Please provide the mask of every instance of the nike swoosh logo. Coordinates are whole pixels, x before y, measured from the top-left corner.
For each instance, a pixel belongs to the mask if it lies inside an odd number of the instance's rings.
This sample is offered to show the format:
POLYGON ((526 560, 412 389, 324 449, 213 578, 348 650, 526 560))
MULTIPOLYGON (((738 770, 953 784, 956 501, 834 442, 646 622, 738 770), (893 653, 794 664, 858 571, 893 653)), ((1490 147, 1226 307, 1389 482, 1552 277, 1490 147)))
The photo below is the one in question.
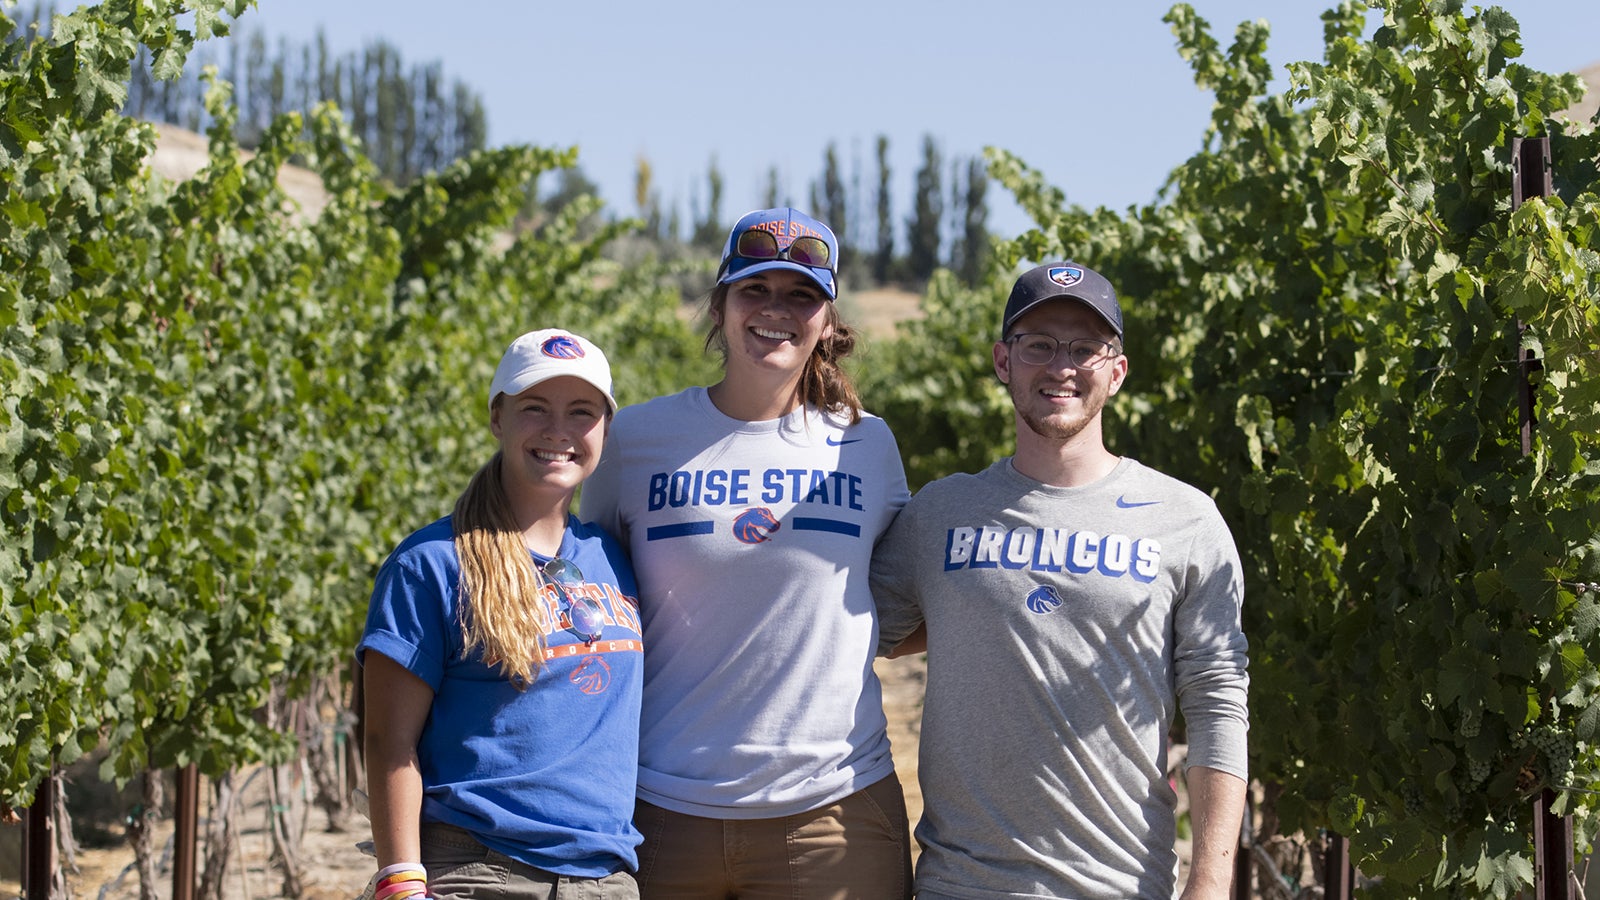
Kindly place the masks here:
POLYGON ((830 435, 825 440, 829 446, 841 446, 857 442, 863 439, 836 439, 830 435))
POLYGON ((1119 496, 1114 504, 1119 508, 1130 509, 1144 507, 1153 505, 1157 505, 1162 501, 1151 501, 1135 502, 1126 500, 1124 496, 1119 496))

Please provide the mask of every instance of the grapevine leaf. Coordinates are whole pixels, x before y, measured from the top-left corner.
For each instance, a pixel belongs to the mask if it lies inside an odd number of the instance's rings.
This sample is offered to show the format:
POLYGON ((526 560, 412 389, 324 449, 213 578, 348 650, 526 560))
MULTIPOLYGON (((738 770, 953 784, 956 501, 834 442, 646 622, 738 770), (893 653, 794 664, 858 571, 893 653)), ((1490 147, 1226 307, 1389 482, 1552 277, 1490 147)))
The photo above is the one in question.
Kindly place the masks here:
POLYGON ((1588 643, 1600 630, 1600 600, 1595 599, 1593 595, 1586 594, 1578 598, 1572 610, 1572 621, 1575 639, 1580 642, 1588 643))
POLYGON ((1600 703, 1591 702, 1583 705, 1575 722, 1574 729, 1574 734, 1577 739, 1585 741, 1593 742, 1600 737, 1600 703))

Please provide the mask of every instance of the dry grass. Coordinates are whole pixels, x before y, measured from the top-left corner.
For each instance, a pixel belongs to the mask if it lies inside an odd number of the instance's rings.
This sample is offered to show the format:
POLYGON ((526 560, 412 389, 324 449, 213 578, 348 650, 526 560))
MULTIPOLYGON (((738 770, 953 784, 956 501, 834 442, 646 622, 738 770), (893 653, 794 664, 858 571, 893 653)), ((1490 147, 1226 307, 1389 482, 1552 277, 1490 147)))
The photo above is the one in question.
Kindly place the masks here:
POLYGON ((869 339, 887 339, 893 336, 896 324, 903 320, 921 317, 920 294, 893 288, 851 291, 846 284, 839 301, 840 311, 846 322, 864 332, 869 339))

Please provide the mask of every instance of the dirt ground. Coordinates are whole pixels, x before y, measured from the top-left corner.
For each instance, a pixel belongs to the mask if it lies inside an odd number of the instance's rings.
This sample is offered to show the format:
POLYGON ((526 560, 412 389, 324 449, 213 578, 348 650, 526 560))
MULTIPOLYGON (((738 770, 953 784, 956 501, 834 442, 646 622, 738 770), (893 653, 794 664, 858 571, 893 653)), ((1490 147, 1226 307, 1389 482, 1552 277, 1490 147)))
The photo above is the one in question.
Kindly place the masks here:
MULTIPOLYGON (((355 815, 351 830, 340 832, 326 830, 326 817, 318 810, 308 812, 299 856, 310 884, 303 900, 351 900, 359 895, 376 866, 371 858, 356 849, 357 842, 368 838, 366 819, 355 815)), ((264 900, 283 896, 280 873, 271 863, 270 805, 265 778, 245 778, 241 799, 239 847, 224 884, 225 900, 264 900)), ((916 780, 916 760, 925 665, 921 656, 891 661, 879 660, 876 666, 884 686, 886 710, 898 773, 906 791, 908 810, 913 824, 920 815, 922 803, 916 780)), ((76 855, 76 871, 67 873, 71 896, 77 900, 130 897, 137 894, 138 879, 132 850, 122 838, 123 830, 113 826, 109 845, 81 848, 76 855)), ((22 892, 15 865, 20 858, 19 826, 0 826, 0 853, 10 856, 0 868, 0 898, 14 898, 22 892)), ((172 822, 169 817, 156 823, 155 843, 165 864, 155 885, 160 896, 170 898, 172 892, 171 855, 172 822)), ((201 814, 203 832, 210 790, 203 786, 201 814)))

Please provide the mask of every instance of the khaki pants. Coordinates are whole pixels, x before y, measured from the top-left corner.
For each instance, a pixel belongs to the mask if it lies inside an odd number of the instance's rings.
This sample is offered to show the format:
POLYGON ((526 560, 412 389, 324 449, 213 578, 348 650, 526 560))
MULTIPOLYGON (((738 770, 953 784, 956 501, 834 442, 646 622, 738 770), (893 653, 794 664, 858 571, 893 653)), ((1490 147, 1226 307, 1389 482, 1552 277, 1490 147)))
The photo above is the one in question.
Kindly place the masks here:
POLYGON ((893 775, 827 806, 798 815, 768 819, 712 819, 672 812, 640 800, 636 805, 635 824, 645 837, 640 850, 639 892, 643 900, 909 900, 912 892, 909 827, 902 789, 897 777, 893 775))
POLYGON ((639 894, 634 875, 624 870, 598 879, 563 876, 520 862, 484 846, 463 829, 438 823, 426 823, 421 828, 422 862, 428 873, 428 897, 452 900, 638 900, 639 894))

